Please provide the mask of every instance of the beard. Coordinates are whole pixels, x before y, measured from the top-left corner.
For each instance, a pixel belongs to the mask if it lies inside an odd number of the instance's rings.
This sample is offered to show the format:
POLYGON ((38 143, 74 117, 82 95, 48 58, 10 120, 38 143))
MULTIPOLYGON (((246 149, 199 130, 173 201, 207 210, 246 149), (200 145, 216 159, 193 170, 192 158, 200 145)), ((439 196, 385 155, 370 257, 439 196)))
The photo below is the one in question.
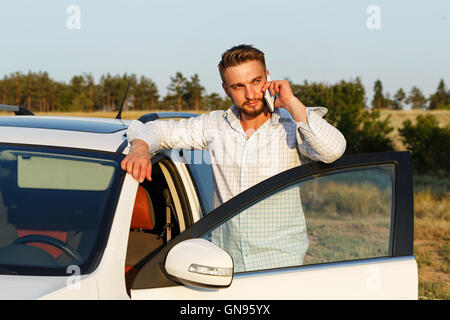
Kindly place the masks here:
POLYGON ((268 109, 267 105, 264 99, 259 99, 261 100, 256 100, 246 101, 246 102, 239 106, 235 104, 239 111, 249 117, 256 117, 268 109), (249 103, 254 103, 252 102, 256 102, 258 103, 254 106, 249 106, 249 103))

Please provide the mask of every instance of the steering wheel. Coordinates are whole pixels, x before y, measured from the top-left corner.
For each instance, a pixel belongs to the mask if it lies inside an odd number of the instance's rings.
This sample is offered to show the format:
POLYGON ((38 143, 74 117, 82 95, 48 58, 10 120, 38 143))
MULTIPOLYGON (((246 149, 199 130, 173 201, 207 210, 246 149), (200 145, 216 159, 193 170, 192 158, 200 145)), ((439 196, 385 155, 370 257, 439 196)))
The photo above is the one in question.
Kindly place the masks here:
POLYGON ((49 236, 33 234, 34 235, 29 235, 16 239, 12 244, 14 245, 30 243, 34 242, 38 242, 48 244, 53 246, 63 251, 67 255, 73 259, 77 262, 82 262, 83 258, 72 248, 65 243, 58 239, 49 236))

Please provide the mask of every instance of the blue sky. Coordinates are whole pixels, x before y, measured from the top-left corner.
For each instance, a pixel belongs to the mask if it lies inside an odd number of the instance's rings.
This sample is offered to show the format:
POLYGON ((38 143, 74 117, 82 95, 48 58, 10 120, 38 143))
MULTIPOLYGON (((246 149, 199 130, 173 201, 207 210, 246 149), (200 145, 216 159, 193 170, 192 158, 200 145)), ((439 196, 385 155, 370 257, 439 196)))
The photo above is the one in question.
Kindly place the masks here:
POLYGON ((243 43, 252 44, 265 52, 267 64, 273 79, 288 78, 298 84, 305 80, 332 83, 360 76, 370 100, 374 81, 381 78, 385 90, 392 95, 401 87, 408 92, 414 84, 422 89, 426 95, 433 93, 442 77, 450 87, 450 0, 421 1, 391 0, 300 1, 230 0, 225 1, 189 0, 166 0, 162 1, 124 0, 117 1, 53 0, 30 1, 20 0, 3 0, 0 4, 0 77, 15 71, 48 71, 52 79, 68 82, 73 75, 91 71, 98 82, 101 75, 109 72, 113 75, 127 72, 150 77, 157 85, 161 94, 165 94, 171 77, 179 70, 187 77, 197 72, 208 93, 215 92, 222 93, 217 64, 223 51, 234 45, 243 43), (368 30, 366 23, 370 16, 366 10, 371 4, 380 8, 380 30, 368 30), (66 23, 71 15, 66 10, 71 4, 80 7, 80 29, 68 29, 66 23))

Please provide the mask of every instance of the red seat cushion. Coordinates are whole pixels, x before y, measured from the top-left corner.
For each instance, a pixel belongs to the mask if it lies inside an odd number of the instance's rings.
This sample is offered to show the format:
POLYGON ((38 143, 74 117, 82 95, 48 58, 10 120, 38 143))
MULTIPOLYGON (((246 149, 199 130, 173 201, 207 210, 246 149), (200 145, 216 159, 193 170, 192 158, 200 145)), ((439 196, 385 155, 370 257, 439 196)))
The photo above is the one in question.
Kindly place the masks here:
POLYGON ((150 230, 154 228, 154 211, 153 207, 152 202, 148 193, 142 186, 139 186, 137 192, 136 197, 130 229, 135 229, 150 230))

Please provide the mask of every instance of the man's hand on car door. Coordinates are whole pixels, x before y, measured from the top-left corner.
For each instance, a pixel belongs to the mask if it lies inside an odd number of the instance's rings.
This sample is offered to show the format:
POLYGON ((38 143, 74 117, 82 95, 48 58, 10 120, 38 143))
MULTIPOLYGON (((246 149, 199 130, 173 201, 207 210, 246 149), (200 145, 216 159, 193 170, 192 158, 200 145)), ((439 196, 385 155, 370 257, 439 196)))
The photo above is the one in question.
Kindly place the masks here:
POLYGON ((122 169, 133 176, 133 178, 137 180, 141 183, 147 178, 150 182, 151 178, 151 171, 152 167, 151 160, 149 154, 149 148, 146 142, 142 140, 138 139, 133 139, 131 146, 131 150, 129 154, 122 160, 121 165, 122 169))

